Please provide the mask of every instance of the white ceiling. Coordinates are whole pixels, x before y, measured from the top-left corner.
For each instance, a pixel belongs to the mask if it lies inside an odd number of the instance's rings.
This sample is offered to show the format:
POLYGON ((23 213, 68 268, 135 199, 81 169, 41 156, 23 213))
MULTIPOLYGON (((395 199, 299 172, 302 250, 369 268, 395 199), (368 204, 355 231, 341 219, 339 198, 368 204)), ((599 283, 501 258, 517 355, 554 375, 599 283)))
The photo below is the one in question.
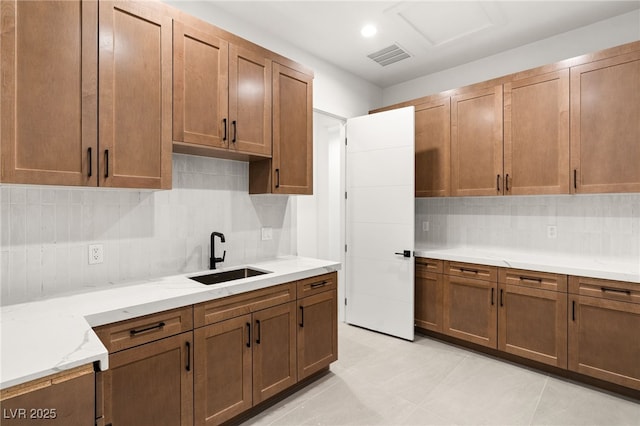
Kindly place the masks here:
POLYGON ((216 6, 316 56, 336 65, 383 88, 501 52, 640 8, 640 0, 627 1, 384 1, 215 1, 216 6), (412 55, 408 59, 383 67, 366 56, 394 43, 412 55), (361 27, 369 22, 377 25, 378 33, 370 39, 364 39, 360 34, 361 27))

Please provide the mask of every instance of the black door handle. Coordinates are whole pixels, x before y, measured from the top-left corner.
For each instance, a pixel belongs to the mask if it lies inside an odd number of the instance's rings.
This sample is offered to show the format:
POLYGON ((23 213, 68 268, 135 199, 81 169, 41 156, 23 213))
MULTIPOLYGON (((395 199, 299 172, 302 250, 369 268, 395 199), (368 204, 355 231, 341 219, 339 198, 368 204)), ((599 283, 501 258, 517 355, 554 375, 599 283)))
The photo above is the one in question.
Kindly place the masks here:
POLYGON ((407 258, 411 257, 411 251, 409 250, 405 250, 402 252, 397 252, 394 254, 398 255, 402 255, 402 256, 407 258))

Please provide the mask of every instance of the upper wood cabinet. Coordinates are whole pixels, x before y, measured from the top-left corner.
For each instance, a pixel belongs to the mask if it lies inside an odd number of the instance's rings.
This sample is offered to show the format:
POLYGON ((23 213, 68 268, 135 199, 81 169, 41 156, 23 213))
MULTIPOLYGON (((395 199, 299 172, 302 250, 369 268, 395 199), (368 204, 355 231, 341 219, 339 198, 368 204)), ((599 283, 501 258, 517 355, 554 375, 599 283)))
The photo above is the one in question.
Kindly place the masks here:
POLYGON ((250 174, 249 193, 299 194, 313 194, 313 143, 312 88, 313 76, 274 62, 273 67, 273 97, 272 101, 273 125, 273 156, 271 160, 256 161, 250 162, 250 174))
POLYGON ((502 136, 503 110, 503 96, 502 85, 499 85, 454 96, 451 100, 451 157, 452 183, 451 195, 460 196, 501 195, 504 188, 503 181, 503 140, 502 136))
POLYGON ((235 153, 271 156, 271 61, 262 49, 247 43, 243 46, 229 42, 219 36, 220 30, 206 24, 195 28, 175 20, 173 33, 174 45, 173 62, 174 70, 173 91, 174 95, 173 138, 177 152, 189 152, 190 145, 227 149, 235 153))
POLYGON ((504 193, 509 195, 558 194, 569 193, 569 69, 508 82, 504 86, 504 193))
POLYGON ((101 1, 99 5, 99 149, 99 186, 150 188, 171 188, 171 108, 172 54, 171 19, 158 4, 153 2, 101 1))
POLYGON ((3 25, 2 34, 2 182, 65 185, 77 185, 146 188, 171 188, 171 19, 164 14, 160 4, 149 2, 24 2, 2 2, 3 25))
POLYGON ((4 1, 0 4, 2 19, 0 54, 3 69, 0 78, 1 109, 0 142, 1 169, 0 183, 16 183, 96 186, 98 173, 95 160, 97 155, 97 86, 98 60, 96 52, 97 38, 98 4, 92 1, 52 1, 40 2, 18 1, 4 1))
POLYGON ((640 192, 640 111, 640 50, 571 68, 571 169, 574 181, 572 187, 574 193, 640 192))
POLYGON ((450 156, 451 128, 451 110, 450 98, 446 97, 435 101, 416 105, 415 110, 415 197, 450 196, 451 160, 450 156))

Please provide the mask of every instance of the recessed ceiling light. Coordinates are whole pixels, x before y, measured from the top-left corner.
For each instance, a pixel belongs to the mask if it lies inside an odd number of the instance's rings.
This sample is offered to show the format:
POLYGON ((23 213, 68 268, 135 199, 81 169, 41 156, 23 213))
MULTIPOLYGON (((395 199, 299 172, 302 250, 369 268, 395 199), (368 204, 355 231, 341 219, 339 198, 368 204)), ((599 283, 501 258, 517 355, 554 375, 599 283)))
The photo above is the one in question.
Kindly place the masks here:
POLYGON ((372 37, 377 33, 377 29, 374 25, 370 24, 368 24, 361 28, 361 34, 363 37, 368 38, 372 37))

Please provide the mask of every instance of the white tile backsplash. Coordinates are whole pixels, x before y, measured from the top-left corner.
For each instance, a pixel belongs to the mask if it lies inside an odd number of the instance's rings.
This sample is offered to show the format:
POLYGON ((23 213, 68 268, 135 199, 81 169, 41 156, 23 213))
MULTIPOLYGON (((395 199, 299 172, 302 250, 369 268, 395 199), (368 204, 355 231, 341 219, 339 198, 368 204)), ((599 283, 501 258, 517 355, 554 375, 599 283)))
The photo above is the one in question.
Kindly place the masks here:
POLYGON ((575 255, 596 259, 601 258, 621 260, 640 264, 640 194, 602 194, 592 195, 525 196, 456 198, 416 198, 415 208, 416 216, 416 242, 419 247, 428 248, 461 247, 544 252, 551 254, 575 255), (547 225, 556 225, 557 236, 554 240, 547 237, 547 225), (422 221, 429 221, 429 231, 422 231, 422 221))
POLYGON ((173 189, 166 191, 146 191, 123 189, 75 188, 29 185, 0 185, 0 305, 13 304, 65 292, 135 280, 208 269, 210 252, 209 239, 211 231, 224 232, 226 244, 215 243, 217 252, 227 251, 225 267, 296 253, 295 235, 291 196, 248 195, 248 163, 219 159, 173 154, 173 189), (104 264, 88 265, 88 244, 102 244, 104 249, 104 264), (273 227, 273 240, 262 242, 260 231, 263 226, 273 227))

